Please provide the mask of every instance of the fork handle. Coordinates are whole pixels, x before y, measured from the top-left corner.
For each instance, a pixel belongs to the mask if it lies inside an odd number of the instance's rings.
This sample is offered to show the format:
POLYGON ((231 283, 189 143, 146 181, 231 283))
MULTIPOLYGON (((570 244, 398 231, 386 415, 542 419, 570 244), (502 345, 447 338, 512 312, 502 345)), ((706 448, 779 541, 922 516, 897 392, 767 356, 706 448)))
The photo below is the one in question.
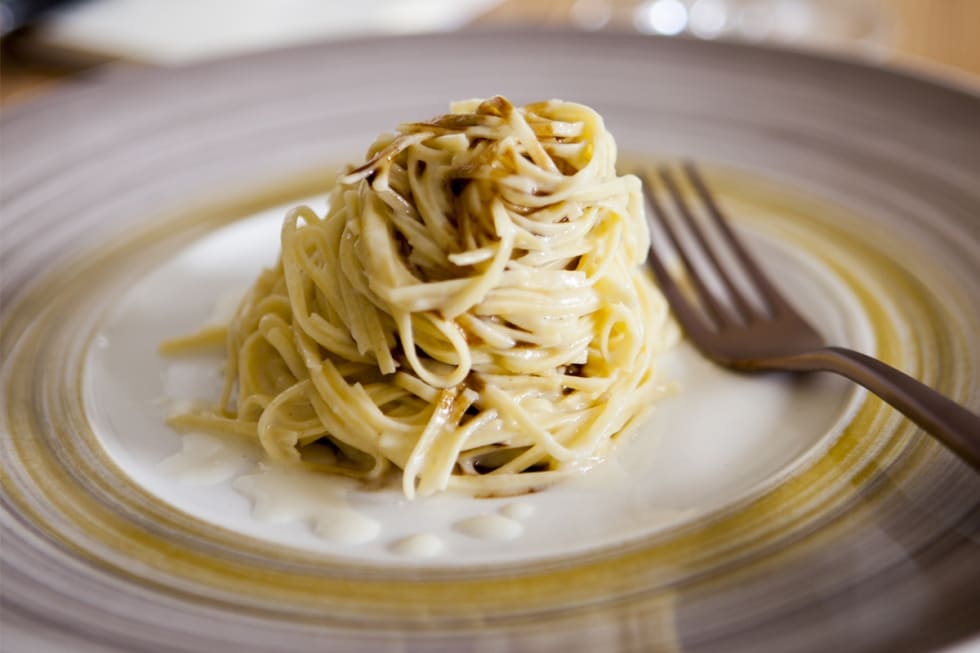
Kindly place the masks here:
POLYGON ((902 372, 876 359, 852 350, 836 347, 828 347, 779 360, 780 367, 803 371, 827 371, 842 375, 870 390, 928 432, 976 470, 980 472, 980 416, 970 411, 902 372))

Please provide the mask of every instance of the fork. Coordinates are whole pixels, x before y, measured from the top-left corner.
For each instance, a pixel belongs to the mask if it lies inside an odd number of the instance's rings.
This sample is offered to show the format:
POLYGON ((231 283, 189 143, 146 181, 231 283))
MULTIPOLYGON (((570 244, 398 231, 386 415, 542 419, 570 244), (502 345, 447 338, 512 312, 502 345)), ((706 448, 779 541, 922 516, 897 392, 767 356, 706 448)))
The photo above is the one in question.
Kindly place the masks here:
POLYGON ((638 172, 644 188, 652 226, 659 226, 682 263, 683 272, 674 276, 656 250, 665 248, 653 242, 648 262, 677 319, 694 345, 708 358, 725 367, 743 371, 825 371, 839 374, 871 390, 937 439, 975 469, 980 472, 980 417, 902 372, 862 353, 826 344, 821 335, 786 301, 737 237, 694 164, 687 161, 681 167, 709 225, 718 233, 713 242, 695 218, 691 202, 685 198, 670 167, 659 167, 657 178, 647 172, 638 172), (742 289, 721 262, 719 242, 731 252, 726 260, 742 268, 742 289), (658 194, 657 186, 664 188, 673 208, 671 214, 658 194), (750 301, 749 286, 765 305, 764 309, 750 301), (715 288, 710 287, 706 270, 714 269, 715 288), (679 236, 683 224, 689 235, 686 246, 679 236), (700 261, 694 256, 700 250, 700 261))

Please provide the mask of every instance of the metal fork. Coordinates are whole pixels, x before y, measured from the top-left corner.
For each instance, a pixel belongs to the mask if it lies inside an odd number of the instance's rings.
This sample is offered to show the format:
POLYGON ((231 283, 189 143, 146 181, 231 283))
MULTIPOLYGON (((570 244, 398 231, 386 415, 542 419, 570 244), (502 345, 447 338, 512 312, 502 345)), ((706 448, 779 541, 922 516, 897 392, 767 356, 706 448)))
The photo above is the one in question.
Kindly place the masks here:
POLYGON ((900 371, 866 355, 848 349, 827 345, 817 331, 797 313, 755 262, 736 235, 693 163, 685 163, 681 168, 706 217, 719 236, 713 243, 696 219, 670 168, 661 166, 656 176, 640 172, 654 227, 658 225, 683 264, 693 302, 668 270, 654 243, 648 261, 676 317, 695 346, 710 359, 723 366, 743 371, 826 371, 843 375, 881 397, 980 472, 980 417, 900 371), (727 260, 737 264, 766 306, 758 308, 721 263, 719 241, 731 251, 727 260), (703 268, 714 268, 714 277, 730 300, 726 302, 710 286, 703 268), (680 227, 685 224, 694 247, 685 244, 679 236, 680 227), (674 211, 666 211, 668 204, 657 195, 665 190, 674 211), (700 264, 695 257, 695 250, 701 251, 700 264))

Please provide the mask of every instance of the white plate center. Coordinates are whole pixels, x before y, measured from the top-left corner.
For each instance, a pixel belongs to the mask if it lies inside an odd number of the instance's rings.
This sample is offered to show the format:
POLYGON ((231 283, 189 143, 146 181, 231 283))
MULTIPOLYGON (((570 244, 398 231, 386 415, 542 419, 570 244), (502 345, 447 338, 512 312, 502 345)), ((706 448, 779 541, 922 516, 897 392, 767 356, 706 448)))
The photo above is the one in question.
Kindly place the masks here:
MULTIPOLYGON (((195 330, 214 316, 217 305, 244 292, 262 267, 276 262, 282 206, 227 226, 190 246, 131 286, 109 313, 87 357, 84 391, 87 410, 95 432, 108 453, 133 480, 181 511, 245 535, 295 547, 382 564, 405 565, 424 557, 426 564, 482 565, 577 553, 652 534, 732 504, 779 479, 830 444, 856 401, 852 386, 830 376, 747 376, 730 373, 702 359, 686 342, 664 357, 663 379, 675 381, 680 391, 659 403, 631 442, 623 443, 608 461, 584 476, 531 495, 510 498, 476 499, 449 493, 407 501, 397 487, 369 491, 350 481, 325 477, 292 478, 276 470, 260 473, 259 448, 201 435, 180 436, 165 424, 166 417, 184 400, 217 399, 221 381, 221 359, 216 357, 166 359, 157 353, 160 341, 195 330)), ((845 287, 818 263, 760 235, 753 242, 790 296, 821 310, 810 316, 834 343, 868 346, 870 326, 845 287)))

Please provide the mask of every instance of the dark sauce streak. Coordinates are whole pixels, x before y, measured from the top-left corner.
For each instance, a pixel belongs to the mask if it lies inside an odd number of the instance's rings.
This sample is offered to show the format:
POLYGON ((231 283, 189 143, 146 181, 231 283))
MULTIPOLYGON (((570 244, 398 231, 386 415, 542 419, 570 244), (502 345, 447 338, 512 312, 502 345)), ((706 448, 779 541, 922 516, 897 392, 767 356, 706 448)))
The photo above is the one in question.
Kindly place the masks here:
POLYGON ((559 171, 566 176, 574 176, 579 170, 562 158, 552 156, 552 159, 559 171))
POLYGON ((482 392, 485 388, 486 385, 484 380, 477 373, 471 372, 467 377, 465 381, 466 386, 478 393, 482 392))
POLYGON ((473 468, 476 473, 480 475, 484 475, 489 473, 493 471, 500 466, 491 466, 483 464, 478 460, 473 462, 473 468))
POLYGON ((507 119, 513 113, 514 107, 510 101, 503 97, 498 95, 486 100, 478 106, 477 113, 496 116, 507 119))
POLYGON ((472 180, 468 178, 460 177, 454 177, 449 180, 449 188, 453 196, 457 198, 461 196, 472 180))
MULTIPOLYGON (((472 347, 482 344, 485 341, 479 335, 466 328, 462 328, 464 337, 468 345, 472 347)), ((469 378, 466 382, 469 383, 469 378)))
POLYGON ((428 121, 412 123, 405 125, 406 130, 414 132, 435 130, 442 133, 453 132, 461 132, 471 127, 499 124, 499 119, 492 115, 468 114, 448 114, 428 121))
POLYGON ((404 259, 408 259, 413 252, 413 248, 405 236, 401 231, 395 230, 393 234, 398 246, 400 256, 404 259))

